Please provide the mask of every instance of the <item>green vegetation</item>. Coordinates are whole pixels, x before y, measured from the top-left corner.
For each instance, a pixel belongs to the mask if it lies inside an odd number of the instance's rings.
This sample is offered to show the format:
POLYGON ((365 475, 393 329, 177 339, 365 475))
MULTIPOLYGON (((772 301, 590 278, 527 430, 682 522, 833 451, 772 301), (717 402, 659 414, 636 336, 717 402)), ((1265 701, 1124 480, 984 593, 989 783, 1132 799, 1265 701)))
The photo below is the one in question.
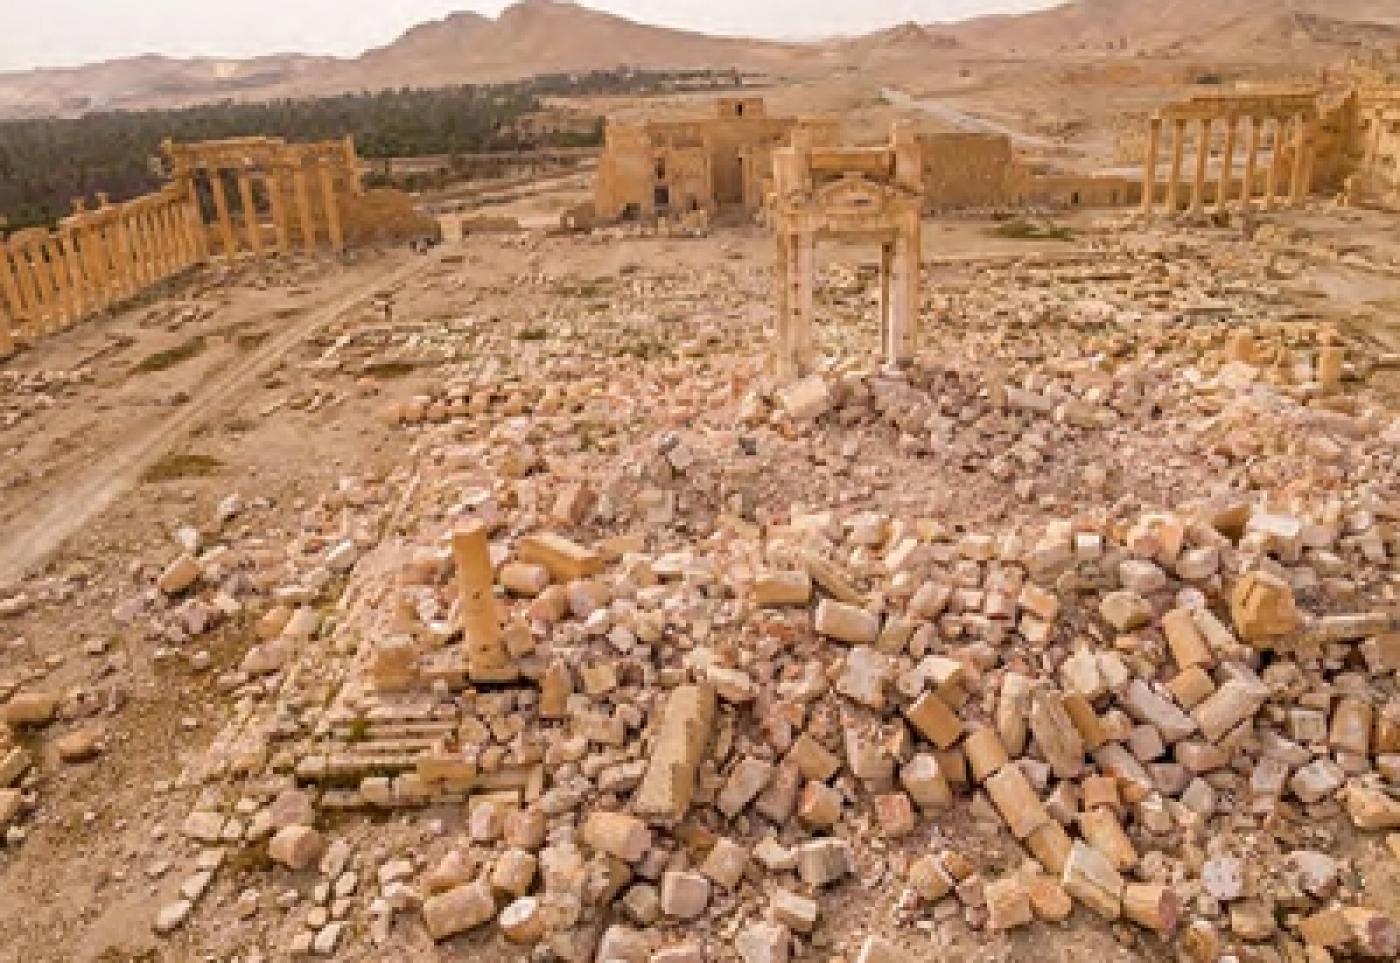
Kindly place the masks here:
POLYGON ((141 480, 146 483, 157 483, 191 478, 206 477, 214 474, 223 467, 223 462, 211 456, 191 453, 181 454, 170 453, 163 457, 144 472, 141 480))
POLYGON ((1014 219, 998 225, 990 232, 996 237, 1018 240, 1045 240, 1070 241, 1074 239, 1075 235, 1072 229, 1063 225, 1033 222, 1023 219, 1014 219))
POLYGON ((196 336, 178 345, 152 354, 136 364, 133 368, 133 373, 149 373, 165 371, 198 355, 205 350, 206 342, 204 336, 196 336))
POLYGON ((159 147, 165 138, 186 142, 241 136, 280 136, 297 142, 354 136, 359 154, 367 158, 458 154, 591 146, 601 143, 602 123, 584 129, 540 131, 521 120, 542 107, 542 97, 654 92, 739 85, 744 78, 732 71, 643 72, 622 69, 575 75, 548 75, 517 83, 353 93, 330 97, 253 103, 224 102, 174 110, 98 112, 71 119, 49 118, 0 122, 0 216, 8 217, 8 230, 51 224, 71 211, 71 198, 105 192, 118 202, 153 190, 164 180, 159 147))

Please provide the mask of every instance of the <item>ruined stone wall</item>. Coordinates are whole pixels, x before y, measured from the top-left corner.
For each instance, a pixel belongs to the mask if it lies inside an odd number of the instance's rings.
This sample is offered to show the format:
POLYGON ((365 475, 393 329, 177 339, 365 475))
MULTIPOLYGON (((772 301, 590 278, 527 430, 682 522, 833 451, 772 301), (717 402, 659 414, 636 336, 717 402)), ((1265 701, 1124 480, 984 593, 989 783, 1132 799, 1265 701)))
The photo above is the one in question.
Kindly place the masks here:
POLYGON ((1009 139, 1003 136, 965 133, 920 134, 925 207, 931 210, 967 207, 985 207, 1021 203, 1027 198, 1030 172, 1015 158, 1009 139))

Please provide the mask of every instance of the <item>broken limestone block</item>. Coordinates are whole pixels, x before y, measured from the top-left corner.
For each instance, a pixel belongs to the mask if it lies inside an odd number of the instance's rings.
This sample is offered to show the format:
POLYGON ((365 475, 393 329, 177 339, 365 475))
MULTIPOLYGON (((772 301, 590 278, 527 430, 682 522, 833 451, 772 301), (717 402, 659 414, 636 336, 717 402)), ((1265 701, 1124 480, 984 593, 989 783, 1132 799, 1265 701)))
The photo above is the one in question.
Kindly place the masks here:
POLYGON ((1030 924, 1034 921, 1029 892, 1018 877, 1011 876, 986 884, 983 892, 988 912, 988 928, 996 933, 1030 924))
POLYGON ((788 416, 795 421, 808 421, 819 417, 831 408, 832 402, 831 393, 824 379, 819 375, 812 375, 790 385, 778 394, 779 403, 788 416))
POLYGON ((719 837, 700 867, 700 872, 725 889, 732 889, 736 887, 743 876, 748 863, 749 853, 746 847, 726 837, 719 837))
POLYGON ((883 709, 885 704, 884 689, 892 674, 891 659, 885 653, 866 645, 858 645, 851 649, 842 662, 842 671, 835 684, 836 691, 861 704, 876 710, 883 709))
POLYGON ((559 535, 548 533, 538 533, 520 537, 515 548, 520 562, 539 564, 546 568, 555 581, 563 583, 596 575, 603 571, 603 559, 600 554, 559 535))
POLYGON ((918 858, 910 865, 907 878, 910 887, 927 903, 931 905, 940 901, 955 887, 956 882, 947 871, 939 857, 933 854, 927 854, 918 858))
POLYGON ((306 869, 317 862, 325 849, 325 841, 319 832, 312 827, 299 825, 285 827, 277 832, 271 839, 268 850, 270 858, 296 871, 306 869))
POLYGON ((967 757, 973 780, 979 784, 1009 762, 1009 757, 995 729, 988 726, 983 726, 974 730, 964 742, 963 751, 967 757))
POLYGON ((1066 779, 1078 777, 1083 770, 1085 749, 1084 742, 1066 709, 1059 693, 1048 690, 1039 690, 1032 697, 1029 725, 1036 742, 1058 778, 1066 779))
POLYGON ((870 935, 865 938, 856 957, 856 963, 911 963, 912 957, 901 950, 893 943, 879 936, 870 935))
POLYGON ((1122 902, 1123 915, 1140 926, 1165 934, 1174 931, 1180 919, 1182 908, 1181 899, 1173 889, 1164 885, 1152 883, 1129 883, 1124 887, 1122 902))
POLYGON ((756 922, 742 927, 734 938, 734 950, 743 963, 788 963, 790 956, 791 933, 786 927, 778 923, 756 922))
POLYGON ((1047 922, 1061 922, 1069 917, 1073 910, 1073 902, 1058 881, 1050 876, 1037 873, 1030 876, 1025 883, 1031 903, 1031 907, 1037 919, 1047 922))
POLYGON ((1106 594, 1100 605, 1100 613, 1103 619, 1120 632, 1128 632, 1146 625, 1153 619, 1153 610, 1150 602, 1137 593, 1129 591, 1117 591, 1106 594))
POLYGON ((901 785, 918 806, 925 809, 944 809, 953 803, 952 791, 936 757, 932 754, 922 753, 914 756, 900 768, 899 777, 901 785))
POLYGON ((1078 816, 1079 829, 1085 841, 1110 859, 1114 866, 1121 871, 1129 870, 1138 863, 1138 855, 1132 842, 1123 828, 1118 816, 1111 810, 1105 807, 1099 807, 1081 812, 1078 816))
POLYGON ((1345 801, 1347 811, 1356 827, 1369 830, 1400 829, 1400 799, 1388 794, 1382 789, 1353 786, 1347 789, 1345 801))
POLYGON ((202 575, 202 568, 199 563, 191 554, 185 553, 170 563, 157 579, 157 588, 166 595, 176 595, 193 586, 202 575))
POLYGON ((496 915, 495 900, 489 883, 484 877, 473 882, 462 885, 424 901, 423 908, 424 923, 432 940, 439 941, 490 922, 496 915))
POLYGON ((1296 632, 1302 627, 1302 617, 1295 604, 1292 588, 1280 578, 1261 571, 1254 571, 1246 574, 1235 583, 1230 596, 1230 610, 1236 633, 1245 641, 1260 647, 1274 645, 1296 632))
POLYGON ((772 919, 794 931, 802 933, 809 933, 816 927, 819 911, 819 904, 814 900, 777 886, 770 894, 769 911, 772 919))
POLYGON ((1200 632, 1191 610, 1183 608, 1178 608, 1167 612, 1162 621, 1164 632, 1176 663, 1182 671, 1196 666, 1209 667, 1214 661, 1213 654, 1200 632))
POLYGON ((849 845, 845 840, 832 838, 819 838, 800 844, 797 848, 797 868, 799 877, 809 886, 821 887, 837 881, 854 870, 854 863, 849 845))
POLYGON ((826 781, 840 769, 841 759, 804 731, 793 744, 786 758, 787 762, 795 766, 805 779, 819 781, 826 781))
POLYGON ((1079 841, 1074 841, 1062 874, 1061 883, 1068 894, 1110 921, 1121 916, 1124 881, 1107 856, 1091 846, 1079 841))
POLYGON ((1051 819, 1050 815, 1018 765, 1006 765, 985 781, 984 788, 1014 836, 1022 840, 1051 819))
POLYGON ((693 919, 701 915, 709 904, 711 881, 699 873, 684 871, 670 871, 663 874, 660 892, 660 906, 663 913, 668 916, 683 919, 693 919))
POLYGON ((736 764, 717 799, 716 805, 725 816, 732 818, 744 809, 764 788, 772 777, 775 769, 773 763, 753 757, 745 757, 736 764))
POLYGON ((18 789, 0 789, 0 834, 4 833, 18 817, 23 804, 23 795, 18 789))
POLYGON ((767 572, 759 575, 753 582, 752 593, 754 604, 763 607, 804 606, 810 601, 812 593, 812 579, 806 571, 785 571, 783 572, 767 572))
POLYGON ((544 565, 517 562, 512 562, 502 566, 499 575, 499 582, 511 594, 529 598, 537 597, 550 583, 550 572, 544 565))
POLYGON ((1027 836, 1024 841, 1027 849, 1046 871, 1058 877, 1062 873, 1068 860, 1072 845, 1072 841, 1062 826, 1051 818, 1045 822, 1027 836))
POLYGON ((625 813, 601 810, 590 813, 582 827, 581 838, 587 846, 628 863, 635 863, 645 855, 652 845, 652 835, 650 829, 640 819, 625 813))
POLYGON ((1206 739, 1216 743, 1238 725, 1256 714, 1268 699, 1269 691, 1262 683, 1237 678, 1228 681, 1197 706, 1191 713, 1206 739))
POLYGON ((839 790, 820 782, 809 782, 804 786, 798 802, 798 814, 803 823, 809 826, 826 828, 835 825, 841 818, 844 798, 839 790))
POLYGON ((55 718, 60 701, 59 695, 54 693, 18 693, 0 707, 0 722, 12 727, 35 726, 47 725, 55 718))
POLYGON ((927 691, 914 703, 905 709, 905 715, 913 726, 927 739, 940 749, 947 749, 954 744, 963 732, 963 723, 943 699, 932 691, 927 691))
POLYGON ((540 941, 545 934, 546 922, 540 899, 534 896, 522 896, 509 903, 500 913, 497 920, 503 936, 507 941, 519 945, 531 945, 540 941))
POLYGON ((1197 723, 1177 706, 1151 689, 1144 680, 1137 678, 1129 685, 1123 700, 1124 707, 1135 720, 1153 726, 1167 744, 1173 744, 1187 738, 1197 730, 1197 723))
POLYGON ((193 901, 186 899, 179 899, 163 906, 159 910, 153 925, 154 932, 159 935, 167 935, 173 932, 185 923, 193 909, 193 901))
POLYGON ((684 816, 694 794, 698 769, 706 753, 714 723, 716 704, 714 688, 708 685, 687 685, 676 688, 666 701, 645 774, 634 798, 634 810, 645 819, 680 821, 684 816))
POLYGON ((879 636, 880 620, 877 615, 853 605, 849 605, 832 599, 822 599, 816 610, 814 624, 817 633, 854 645, 868 645, 874 643, 879 636))

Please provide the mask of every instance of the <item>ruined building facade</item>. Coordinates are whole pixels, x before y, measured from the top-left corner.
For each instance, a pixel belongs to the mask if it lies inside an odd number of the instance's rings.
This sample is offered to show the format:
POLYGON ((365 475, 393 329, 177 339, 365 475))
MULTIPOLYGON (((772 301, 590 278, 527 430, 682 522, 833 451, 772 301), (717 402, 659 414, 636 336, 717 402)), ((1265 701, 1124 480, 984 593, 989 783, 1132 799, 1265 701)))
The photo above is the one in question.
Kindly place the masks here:
POLYGON ((762 206, 772 177, 772 151, 786 144, 792 131, 799 126, 815 128, 817 140, 831 139, 835 129, 834 121, 769 117, 762 97, 720 98, 715 115, 709 118, 638 123, 608 123, 605 150, 600 162, 595 187, 595 214, 602 221, 634 220, 699 210, 716 213, 725 207, 756 211, 762 206))

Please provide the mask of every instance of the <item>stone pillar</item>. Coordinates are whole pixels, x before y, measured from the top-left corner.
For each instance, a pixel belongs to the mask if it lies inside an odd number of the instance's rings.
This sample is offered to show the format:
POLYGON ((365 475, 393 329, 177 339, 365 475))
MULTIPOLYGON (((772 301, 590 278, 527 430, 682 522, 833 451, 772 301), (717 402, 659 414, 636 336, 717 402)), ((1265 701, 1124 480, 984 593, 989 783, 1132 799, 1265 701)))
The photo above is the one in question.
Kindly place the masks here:
POLYGON ((162 206, 162 217, 166 225, 167 234, 172 252, 174 272, 182 272, 190 266, 194 259, 191 241, 183 219, 184 208, 182 203, 172 198, 168 198, 162 206))
POLYGON ((0 237, 0 299, 3 303, 4 310, 0 312, 0 360, 12 355, 16 347, 24 317, 24 306, 20 296, 18 285, 11 267, 9 254, 2 237, 0 237))
POLYGON ((1259 118, 1251 116, 1248 120, 1248 133, 1245 166, 1240 194, 1240 198, 1243 209, 1251 209, 1254 195, 1260 142, 1261 122, 1259 118))
POLYGON ((508 681, 515 679, 518 673, 503 642, 501 625, 494 595, 494 574, 490 556, 486 525, 479 520, 473 520, 453 533, 452 544, 459 598, 458 604, 470 679, 475 682, 508 681))
POLYGON ((355 196, 363 196, 364 190, 359 161, 356 151, 353 137, 347 134, 343 140, 344 161, 351 193, 355 196))
POLYGON ((319 177, 330 245, 333 252, 340 253, 344 248, 344 239, 333 174, 329 161, 323 159, 319 165, 319 177))
POLYGON ((191 190, 188 198, 183 205, 183 218, 191 240, 194 259, 197 263, 205 263, 209 260, 208 237, 197 195, 191 190))
POLYGON ((1196 165, 1191 198, 1191 213, 1196 216, 1203 214, 1207 168, 1210 150, 1211 120, 1207 118, 1201 118, 1198 122, 1196 165))
POLYGON ((1216 204, 1216 210, 1222 213, 1228 209, 1231 188, 1234 178, 1234 158, 1237 136, 1238 118, 1234 116, 1226 117, 1226 136, 1219 177, 1216 204))
POLYGON ((1286 121, 1282 118, 1274 118, 1271 161, 1266 180, 1266 189, 1264 197, 1264 208, 1271 211, 1276 204, 1283 171, 1283 153, 1286 136, 1286 121))
POLYGON ((229 261, 236 257, 238 248, 231 218, 221 170, 217 168, 209 168, 209 181, 217 218, 223 254, 229 261))
POLYGON ((42 331, 44 318, 43 313, 43 300, 34 266, 29 258, 27 246, 12 242, 9 249, 22 301, 22 313, 30 326, 36 332, 42 331))
POLYGON ((1293 148, 1293 158, 1289 197, 1290 205, 1296 207, 1302 204, 1305 196, 1307 161, 1306 155, 1308 148, 1308 124, 1300 114, 1295 120, 1293 148))
POLYGON ((880 332, 882 353, 887 359, 891 354, 893 318, 895 309, 894 300, 894 276, 895 242, 891 240, 880 243, 880 275, 879 279, 880 289, 880 332))
POLYGON ((1180 191, 1181 179, 1184 156, 1184 145, 1186 133, 1186 119, 1177 117, 1173 122, 1173 149, 1167 189, 1167 207, 1170 214, 1174 215, 1180 210, 1180 191))
POLYGON ((75 231, 72 227, 66 227, 59 236, 70 287, 70 302, 74 321, 82 320, 93 308, 94 299, 88 273, 84 270, 75 231))
POLYGON ((27 314, 17 278, 11 262, 11 258, 3 237, 0 237, 0 294, 7 308, 10 324, 9 333, 11 349, 20 335, 20 330, 24 323, 27 314))
POLYGON ((1374 193, 1378 190, 1380 182, 1380 175, 1378 160, 1384 125, 1384 112, 1378 109, 1372 119, 1372 125, 1366 149, 1363 171, 1364 182, 1368 193, 1374 193))
POLYGON ((796 372, 796 359, 792 350, 791 333, 792 318, 793 264, 792 236, 782 229, 775 231, 776 248, 775 281, 777 298, 775 342, 773 348, 773 373, 780 381, 792 378, 796 372))
POLYGON ((59 316, 55 295, 53 276, 43 252, 43 242, 31 242, 25 246, 24 253, 30 266, 37 295, 38 309, 36 313, 37 329, 40 333, 48 333, 58 328, 59 316))
POLYGON ((133 208, 124 216, 128 226, 128 235, 131 239, 135 266, 135 283, 134 295, 147 287, 154 281, 153 263, 148 234, 139 208, 133 208))
POLYGON ((260 216, 257 210, 249 171, 245 168, 237 173, 238 187, 249 247, 255 257, 260 258, 263 254, 263 248, 260 216))
POLYGON ((315 250, 317 242, 309 195, 307 174, 303 165, 297 167, 293 175, 293 185, 303 249, 309 252, 315 250))
POLYGON ((815 357, 815 336, 814 332, 815 308, 816 237, 811 231, 803 231, 796 239, 795 250, 796 290, 795 315, 796 321, 792 333, 798 368, 804 374, 810 369, 815 357))
POLYGON ((902 369, 912 363, 920 297, 921 226, 918 209, 908 216, 895 242, 892 261, 893 275, 891 281, 893 292, 889 342, 886 347, 886 365, 892 369, 902 369))
POLYGON ((285 196, 283 175, 286 170, 280 168, 266 172, 264 181, 276 233, 278 253, 284 256, 291 254, 290 228, 285 196))
POLYGON ((1144 171, 1142 193, 1142 213, 1151 216, 1155 203, 1157 162, 1160 148, 1160 140, 1163 122, 1161 117, 1152 117, 1149 122, 1146 152, 1144 162, 1144 171))

